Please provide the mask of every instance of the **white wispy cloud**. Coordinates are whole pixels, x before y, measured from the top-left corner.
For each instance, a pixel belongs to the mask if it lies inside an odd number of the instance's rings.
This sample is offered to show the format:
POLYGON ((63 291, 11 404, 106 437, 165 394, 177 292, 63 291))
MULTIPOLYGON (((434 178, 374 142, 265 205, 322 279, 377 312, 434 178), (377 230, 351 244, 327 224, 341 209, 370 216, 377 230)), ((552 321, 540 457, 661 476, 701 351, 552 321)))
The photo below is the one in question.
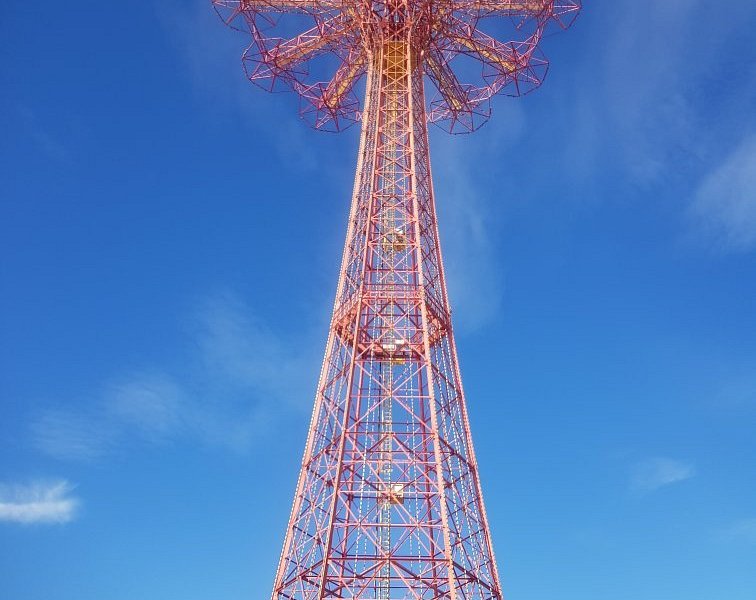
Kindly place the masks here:
POLYGON ((660 176, 681 145, 688 147, 695 130, 690 98, 685 94, 686 87, 681 81, 699 76, 702 66, 688 64, 690 36, 669 33, 688 29, 695 15, 700 0, 676 0, 668 2, 645 4, 625 1, 611 7, 611 11, 623 16, 612 23, 610 31, 602 31, 606 45, 602 71, 604 97, 595 99, 599 113, 611 122, 611 129, 603 133, 616 136, 613 141, 607 140, 620 154, 628 170, 641 180, 653 179, 660 176))
POLYGON ((274 100, 264 91, 247 80, 242 68, 241 55, 250 41, 248 34, 233 30, 224 25, 207 0, 180 1, 174 0, 162 0, 158 5, 158 18, 163 25, 169 40, 175 49, 182 68, 186 70, 196 92, 215 113, 232 112, 242 116, 246 126, 265 136, 266 140, 283 161, 295 165, 298 170, 314 170, 320 163, 306 139, 307 126, 297 119, 298 101, 294 94, 274 95, 274 100))
POLYGON ((184 425, 184 410, 186 399, 182 390, 168 375, 160 373, 144 374, 111 386, 106 397, 106 405, 108 412, 104 417, 141 432, 150 440, 159 440, 181 431, 184 425))
POLYGON ((192 349, 179 368, 152 369, 123 376, 102 387, 102 393, 90 401, 77 402, 77 409, 55 408, 44 411, 32 422, 31 433, 35 447, 46 454, 65 460, 93 460, 118 451, 129 444, 166 444, 186 439, 243 452, 251 447, 257 438, 269 436, 284 415, 305 415, 311 406, 320 346, 310 339, 286 340, 269 328, 232 292, 217 294, 203 302, 189 320, 189 341, 186 346, 192 349))
POLYGON ((269 435, 282 414, 306 414, 312 406, 315 380, 323 349, 320 335, 299 332, 294 339, 274 331, 234 293, 224 292, 207 299, 196 312, 191 330, 198 351, 193 364, 200 375, 192 395, 203 400, 193 403, 191 431, 203 439, 244 450, 258 437, 269 435))
POLYGON ((756 544, 756 518, 744 518, 734 522, 720 531, 720 537, 729 541, 743 541, 756 544))
POLYGON ((496 106, 492 120, 481 133, 471 140, 469 136, 433 135, 431 152, 434 169, 434 183, 440 223, 442 249, 455 321, 463 330, 474 331, 489 323, 499 314, 504 292, 504 262, 498 251, 495 239, 502 234, 499 212, 507 200, 501 180, 495 186, 490 174, 496 171, 498 157, 512 150, 525 131, 525 115, 520 101, 513 100, 496 106))
POLYGON ((301 355, 302 345, 283 338, 252 312, 235 293, 226 292, 217 294, 205 301, 197 312, 194 319, 194 335, 198 343, 200 358, 207 372, 218 378, 252 388, 269 396, 275 396, 278 401, 290 402, 295 388, 301 386, 303 359, 301 355))
POLYGON ((631 479, 631 488, 637 491, 648 492, 692 478, 696 471, 693 464, 678 460, 667 458, 652 458, 638 463, 632 468, 631 479))
POLYGON ((119 433, 112 423, 105 419, 97 406, 87 411, 73 411, 63 408, 54 408, 43 411, 31 424, 31 433, 34 445, 38 450, 61 459, 86 461, 96 459, 111 451, 119 433))
POLYGON ((751 411, 756 409, 756 375, 750 367, 754 362, 752 358, 749 366, 738 373, 725 377, 718 383, 716 391, 712 395, 712 400, 715 406, 729 410, 742 411, 751 411))
POLYGON ((756 247, 756 134, 750 134, 721 163, 705 176, 698 189, 689 211, 690 216, 700 232, 719 249, 727 251, 747 251, 756 247))
POLYGON ((41 123, 38 115, 27 106, 20 106, 18 110, 20 121, 25 128, 29 139, 49 158, 58 162, 67 162, 70 158, 70 152, 66 145, 61 141, 47 128, 41 123))
POLYGON ((572 89, 560 96, 554 109, 566 123, 555 143, 562 144, 566 170, 585 183, 590 183, 604 168, 620 166, 631 182, 645 186, 685 178, 711 159, 711 152, 740 127, 752 120, 748 112, 754 93, 753 71, 746 66, 733 77, 726 70, 735 44, 751 35, 744 25, 756 17, 756 5, 746 0, 738 0, 728 5, 728 11, 712 12, 708 4, 699 0, 672 0, 667 2, 641 3, 630 0, 619 0, 609 3, 593 3, 584 7, 584 19, 600 22, 600 26, 582 27, 580 18, 569 35, 583 37, 578 63, 555 63, 554 68, 572 72, 572 89), (720 86, 725 82, 730 93, 722 94, 720 86), (704 36, 708 43, 700 44, 704 36), (589 78, 593 84, 584 85, 589 78))
POLYGON ((586 7, 583 12, 597 13, 592 17, 602 21, 602 27, 583 28, 579 19, 570 35, 585 36, 582 60, 574 64, 556 64, 556 68, 575 73, 569 95, 559 97, 555 109, 568 126, 554 142, 563 144, 564 168, 576 178, 588 183, 596 176, 609 157, 635 180, 644 183, 662 176, 670 159, 681 147, 696 147, 689 144, 693 133, 691 102, 683 92, 688 87, 680 85, 682 78, 696 78, 701 66, 681 68, 685 64, 689 37, 680 33, 686 29, 698 4, 697 0, 645 4, 624 0, 586 7), (589 86, 583 85, 587 78, 595 82, 589 86))
MULTIPOLYGON (((487 206, 486 193, 479 190, 465 160, 454 163, 454 169, 438 169, 439 188, 444 190, 439 196, 439 212, 445 217, 441 223, 442 249, 449 289, 450 299, 454 312, 456 324, 466 330, 475 331, 495 317, 502 301, 504 280, 502 260, 495 253, 495 246, 492 239, 497 233, 491 219, 485 219, 492 214, 487 206), (451 226, 443 227, 448 222, 451 226)), ((438 162, 442 165, 447 161, 451 162, 457 154, 451 150, 448 157, 438 162)))
POLYGON ((28 524, 41 523, 64 523, 72 521, 76 517, 80 504, 79 499, 71 495, 73 487, 66 479, 50 482, 38 482, 27 485, 19 484, 0 484, 0 521, 28 524))

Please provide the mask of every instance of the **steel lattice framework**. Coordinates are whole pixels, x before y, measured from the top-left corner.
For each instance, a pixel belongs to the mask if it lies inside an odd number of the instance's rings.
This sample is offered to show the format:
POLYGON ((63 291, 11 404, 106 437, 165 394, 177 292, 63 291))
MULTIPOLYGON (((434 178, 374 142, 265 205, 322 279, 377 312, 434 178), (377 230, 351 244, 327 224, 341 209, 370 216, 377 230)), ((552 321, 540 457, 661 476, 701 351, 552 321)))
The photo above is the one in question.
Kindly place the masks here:
POLYGON ((490 115, 489 99, 501 90, 520 95, 541 84, 547 64, 537 47, 551 23, 567 28, 580 10, 579 0, 389 0, 385 2, 337 0, 213 0, 225 22, 253 36, 243 60, 249 79, 273 90, 281 83, 301 94, 303 114, 317 127, 336 129, 362 117, 362 130, 348 230, 329 335, 294 502, 274 585, 272 600, 311 600, 329 598, 396 600, 478 600, 502 598, 500 584, 484 507, 456 353, 436 219, 429 154, 427 122, 443 123, 453 132, 472 131, 490 115), (517 41, 500 42, 478 27, 490 21, 493 33, 512 33, 517 41), (432 80, 438 95, 426 106, 424 79, 432 80), (354 88, 365 75, 364 103, 361 108, 354 88), (328 83, 312 81, 330 69, 336 72, 328 83), (459 83, 462 76, 474 83, 459 83))

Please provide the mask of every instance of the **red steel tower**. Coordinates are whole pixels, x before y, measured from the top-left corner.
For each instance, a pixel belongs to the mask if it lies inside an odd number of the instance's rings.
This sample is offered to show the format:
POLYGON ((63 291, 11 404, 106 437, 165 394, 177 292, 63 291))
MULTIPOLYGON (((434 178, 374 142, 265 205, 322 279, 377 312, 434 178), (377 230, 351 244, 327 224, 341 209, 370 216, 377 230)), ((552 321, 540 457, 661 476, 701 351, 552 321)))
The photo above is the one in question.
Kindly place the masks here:
POLYGON ((427 127, 429 121, 445 125, 452 132, 472 131, 490 116, 489 99, 501 90, 517 96, 541 84, 547 65, 537 46, 552 24, 565 29, 581 9, 577 0, 212 0, 224 21, 253 37, 243 61, 249 79, 272 90, 281 84, 301 94, 302 112, 318 128, 340 129, 362 117, 362 129, 348 230, 328 340, 295 497, 272 593, 273 600, 310 600, 332 598, 363 600, 500 600, 502 595, 485 511, 456 354, 433 198, 427 127), (436 87, 437 95, 426 105, 424 86, 426 78, 436 87), (335 73, 328 83, 317 82, 329 69, 335 73), (357 95, 364 79, 364 101, 361 107, 357 95), (478 27, 489 23, 493 38, 478 27), (515 41, 497 41, 506 34, 515 41))

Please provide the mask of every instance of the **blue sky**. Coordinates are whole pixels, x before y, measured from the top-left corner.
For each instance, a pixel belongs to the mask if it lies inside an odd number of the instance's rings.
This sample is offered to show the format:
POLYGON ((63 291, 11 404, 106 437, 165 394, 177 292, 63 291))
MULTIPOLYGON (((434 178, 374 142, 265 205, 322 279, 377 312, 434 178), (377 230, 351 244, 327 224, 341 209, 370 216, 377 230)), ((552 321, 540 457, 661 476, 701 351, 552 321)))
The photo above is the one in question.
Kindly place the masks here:
MULTIPOLYGON (((120 5, 90 2, 76 6, 43 0, 6 3, 0 11, 0 158, 2 166, 0 237, 0 596, 9 600, 238 600, 268 596, 301 456, 341 253, 357 143, 356 127, 338 136, 315 132, 299 122, 293 96, 265 94, 244 80, 238 60, 245 40, 222 27, 206 1, 159 0, 120 5)), ((544 87, 525 99, 498 99, 491 122, 473 136, 454 137, 432 130, 435 183, 463 375, 494 541, 506 595, 512 600, 752 600, 756 595, 756 185, 756 5, 736 0, 721 11, 700 0, 589 2, 571 31, 545 40, 552 67, 544 87)))

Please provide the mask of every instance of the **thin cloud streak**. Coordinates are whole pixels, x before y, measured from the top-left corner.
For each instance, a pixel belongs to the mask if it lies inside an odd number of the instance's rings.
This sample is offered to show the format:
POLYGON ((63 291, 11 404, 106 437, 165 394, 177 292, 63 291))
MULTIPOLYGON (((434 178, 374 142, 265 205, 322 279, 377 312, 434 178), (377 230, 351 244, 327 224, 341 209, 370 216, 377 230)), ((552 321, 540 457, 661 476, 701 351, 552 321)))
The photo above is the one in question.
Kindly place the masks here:
POLYGON ((25 106, 19 106, 18 111, 20 120, 25 126, 30 140, 32 140, 39 150, 50 159, 57 162, 69 162, 70 158, 70 153, 68 147, 43 126, 38 117, 31 109, 25 106))
POLYGON ((29 485, 15 484, 0 484, 0 521, 28 524, 39 524, 66 523, 72 521, 77 515, 80 505, 79 499, 71 495, 73 487, 66 479, 50 482, 37 482, 29 485))
MULTIPOLYGON (((712 12, 709 5, 699 0, 672 0, 668 2, 645 3, 621 0, 612 3, 596 4, 584 12, 583 18, 601 26, 583 29, 581 33, 589 36, 586 53, 573 65, 554 65, 560 69, 576 69, 570 93, 554 109, 568 126, 562 131, 564 166, 582 185, 589 185, 611 165, 618 165, 632 184, 644 187, 667 184, 671 179, 685 180, 704 166, 732 131, 738 131, 750 120, 747 111, 754 93, 754 78, 745 65, 735 78, 726 71, 733 53, 731 41, 740 37, 745 26, 756 14, 754 3, 743 0, 729 4, 726 12, 712 12), (702 102, 701 90, 718 87, 725 81, 739 91, 726 95, 711 93, 708 102, 702 102), (592 86, 583 85, 587 79, 596 80, 592 86)), ((574 27, 581 28, 582 18, 574 27)))
POLYGON ((723 251, 742 252, 752 250, 756 245, 756 133, 747 137, 726 157, 724 161, 705 176, 698 189, 689 210, 689 217, 701 236, 708 240, 718 249, 723 251))
POLYGON ((31 435, 35 448, 45 454, 64 460, 89 461, 98 459, 111 451, 118 436, 118 430, 96 409, 90 412, 82 412, 56 408, 46 410, 31 423, 31 435))
POLYGON ((194 351, 187 357, 185 370, 154 370, 134 373, 105 386, 103 393, 84 410, 51 409, 43 412, 31 425, 32 444, 43 453, 62 460, 93 461, 135 444, 163 445, 189 440, 244 453, 259 439, 271 435, 285 415, 306 414, 312 402, 311 386, 314 382, 314 345, 288 343, 251 314, 249 308, 234 294, 228 292, 217 295, 203 303, 190 320, 190 347, 194 351))
POLYGON ((503 190, 494 186, 486 175, 495 169, 489 157, 496 157, 513 147, 525 132, 525 115, 521 105, 516 99, 498 106, 485 135, 481 134, 470 145, 467 136, 433 136, 431 147, 434 183, 440 223, 442 249, 455 321, 462 331, 477 331, 497 317, 504 296, 504 270, 495 239, 501 234, 497 212, 504 201, 500 196, 503 190))
POLYGON ((184 394, 177 384, 164 374, 157 374, 152 376, 147 375, 112 386, 109 392, 107 406, 113 419, 142 432, 148 439, 159 440, 183 428, 183 420, 182 409, 185 402, 184 394))
POLYGON ((669 30, 689 28, 701 0, 676 0, 670 2, 647 4, 626 1, 622 7, 612 6, 611 10, 623 15, 614 21, 615 30, 606 34, 604 38, 611 41, 605 55, 603 76, 606 99, 597 99, 600 107, 612 124, 611 134, 618 136, 613 140, 606 140, 621 153, 629 171, 641 181, 655 180, 664 173, 669 162, 681 147, 690 148, 696 146, 689 144, 694 133, 693 116, 690 99, 683 93, 682 77, 695 77, 699 75, 688 63, 688 36, 669 36, 669 30))
MULTIPOLYGON (((740 373, 725 378, 720 382, 717 390, 713 395, 712 404, 721 409, 742 412, 748 412, 756 410, 756 374, 747 368, 740 373)), ((755 362, 749 362, 750 366, 755 362)))
POLYGON ((250 39, 241 32, 230 31, 212 9, 208 0, 196 0, 186 3, 173 0, 162 0, 158 5, 158 17, 199 95, 209 103, 215 113, 220 107, 223 112, 234 111, 243 116, 247 126, 265 135, 283 161, 293 165, 299 170, 313 171, 320 165, 305 138, 306 125, 295 118, 298 104, 295 94, 284 94, 277 96, 276 101, 266 100, 268 94, 245 79, 240 58, 250 39))
POLYGON ((734 522, 729 526, 720 531, 720 537, 726 541, 737 541, 756 544, 756 518, 745 518, 734 522))
POLYGON ((668 458, 653 458, 638 463, 633 467, 631 477, 631 488, 640 492, 651 492, 666 486, 681 482, 691 478, 695 475, 695 467, 689 463, 668 458))

